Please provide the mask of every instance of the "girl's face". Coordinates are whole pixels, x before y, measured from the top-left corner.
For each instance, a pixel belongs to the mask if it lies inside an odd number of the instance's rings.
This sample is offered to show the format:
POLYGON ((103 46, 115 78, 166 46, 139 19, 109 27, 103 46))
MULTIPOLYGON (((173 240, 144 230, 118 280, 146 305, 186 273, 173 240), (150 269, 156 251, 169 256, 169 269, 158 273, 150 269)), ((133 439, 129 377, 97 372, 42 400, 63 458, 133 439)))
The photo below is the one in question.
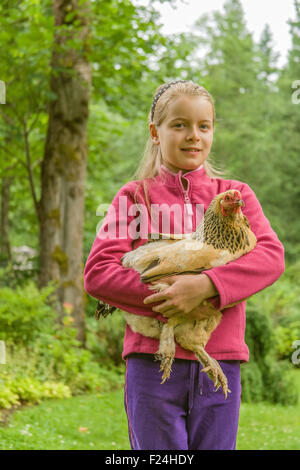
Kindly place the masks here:
POLYGON ((181 169, 184 173, 198 168, 205 160, 209 155, 213 140, 213 108, 211 103, 206 99, 200 96, 192 96, 182 95, 171 102, 168 106, 167 116, 161 125, 157 127, 152 122, 149 127, 152 140, 155 144, 160 146, 163 162, 169 169, 177 173, 181 169))

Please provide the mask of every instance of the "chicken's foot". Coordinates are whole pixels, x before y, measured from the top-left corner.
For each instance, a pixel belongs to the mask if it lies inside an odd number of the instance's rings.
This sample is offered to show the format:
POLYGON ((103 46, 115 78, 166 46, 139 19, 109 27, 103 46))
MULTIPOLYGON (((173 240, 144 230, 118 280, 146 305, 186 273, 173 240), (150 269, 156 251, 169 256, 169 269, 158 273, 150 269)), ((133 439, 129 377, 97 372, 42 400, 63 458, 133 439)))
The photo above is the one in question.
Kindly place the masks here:
POLYGON ((205 367, 200 371, 206 373, 211 380, 212 380, 217 391, 221 386, 226 400, 227 394, 232 392, 228 389, 228 384, 227 379, 221 368, 219 364, 215 359, 208 355, 208 353, 201 346, 195 354, 198 360, 205 367))
POLYGON ((171 367, 174 359, 175 353, 175 346, 174 331, 173 326, 165 322, 161 330, 159 350, 155 353, 155 358, 160 361, 160 372, 163 372, 162 380, 161 384, 163 384, 167 378, 169 379, 171 371, 171 367))

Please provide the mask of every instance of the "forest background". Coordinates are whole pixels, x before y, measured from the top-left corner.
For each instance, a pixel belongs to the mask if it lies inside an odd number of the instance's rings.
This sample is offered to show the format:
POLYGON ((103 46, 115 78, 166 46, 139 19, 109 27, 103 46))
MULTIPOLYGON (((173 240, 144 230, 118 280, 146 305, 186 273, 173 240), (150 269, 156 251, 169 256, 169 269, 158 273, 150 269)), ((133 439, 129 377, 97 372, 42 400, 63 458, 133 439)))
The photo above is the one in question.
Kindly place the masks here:
POLYGON ((285 248, 286 271, 279 281, 247 301, 247 323, 246 338, 250 351, 250 362, 242 368, 243 400, 247 402, 267 401, 295 406, 298 396, 290 373, 299 368, 300 324, 300 261, 300 196, 299 175, 300 89, 300 2, 295 0, 295 18, 289 22, 291 42, 287 63, 279 68, 270 30, 267 25, 257 43, 247 29, 243 10, 238 0, 226 0, 223 13, 217 12, 197 18, 192 32, 166 36, 162 34, 156 5, 168 0, 153 1, 144 6, 137 6, 128 0, 2 0, 0 7, 0 78, 6 85, 6 99, 0 106, 0 174, 1 196, 0 259, 0 339, 6 344, 6 362, 0 365, 0 410, 13 409, 23 403, 35 403, 45 398, 67 397, 97 390, 106 391, 123 383, 123 366, 121 354, 125 322, 120 312, 97 323, 93 316, 97 301, 85 293, 83 287, 83 268, 103 215, 96 212, 102 204, 109 204, 120 187, 131 179, 142 155, 148 133, 147 118, 154 91, 160 83, 175 79, 190 79, 205 86, 214 97, 217 119, 212 153, 216 165, 224 170, 226 177, 247 182, 255 192, 272 226, 285 248))

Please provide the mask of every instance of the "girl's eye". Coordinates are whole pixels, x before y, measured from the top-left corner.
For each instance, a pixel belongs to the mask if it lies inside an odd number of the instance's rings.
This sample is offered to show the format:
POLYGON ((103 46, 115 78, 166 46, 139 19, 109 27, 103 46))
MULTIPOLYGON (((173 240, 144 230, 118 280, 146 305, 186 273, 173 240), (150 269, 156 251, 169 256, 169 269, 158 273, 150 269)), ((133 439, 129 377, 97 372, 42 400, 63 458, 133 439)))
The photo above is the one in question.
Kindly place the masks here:
MULTIPOLYGON (((173 127, 180 129, 184 127, 186 125, 183 123, 177 123, 173 125, 175 126, 173 127)), ((209 128, 209 126, 205 124, 201 124, 203 125, 200 125, 200 128, 203 130, 208 130, 209 128)))
POLYGON ((178 123, 173 126, 179 128, 184 125, 182 123, 178 123))

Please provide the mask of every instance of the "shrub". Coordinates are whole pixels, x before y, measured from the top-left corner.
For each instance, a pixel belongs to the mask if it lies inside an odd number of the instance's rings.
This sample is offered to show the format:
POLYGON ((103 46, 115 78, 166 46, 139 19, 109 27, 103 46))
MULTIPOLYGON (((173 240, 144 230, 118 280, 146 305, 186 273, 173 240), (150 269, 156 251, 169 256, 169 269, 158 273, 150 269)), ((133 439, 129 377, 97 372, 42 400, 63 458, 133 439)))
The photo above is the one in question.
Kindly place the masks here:
POLYGON ((13 393, 17 394, 21 402, 39 403, 42 399, 47 398, 66 398, 71 396, 71 393, 69 387, 62 383, 48 382, 40 382, 34 378, 30 377, 18 377, 11 382, 10 387, 13 393))
POLYGON ((60 398, 91 391, 107 390, 121 385, 124 380, 122 375, 124 367, 118 367, 111 365, 106 371, 95 359, 92 352, 83 348, 81 344, 77 339, 77 330, 73 325, 70 311, 65 308, 65 316, 62 320, 62 325, 56 321, 57 312, 46 303, 54 288, 50 286, 40 292, 31 282, 21 288, 11 289, 7 287, 0 288, 1 304, 0 312, 1 338, 6 341, 6 364, 0 367, 0 408, 6 408, 26 402, 31 403, 36 403, 45 398, 60 398))
POLYGON ((268 357, 264 363, 264 370, 262 370, 263 383, 264 383, 262 399, 274 403, 278 403, 284 405, 295 405, 298 401, 298 391, 295 389, 291 375, 289 373, 291 366, 290 362, 284 361, 277 362, 268 357))
MULTIPOLYGON (((254 309, 258 314, 259 321, 264 321, 266 328, 261 327, 256 332, 256 336, 253 335, 249 329, 248 341, 258 343, 264 347, 269 343, 268 350, 272 350, 274 356, 274 360, 291 360, 294 350, 293 345, 294 341, 300 340, 300 285, 298 281, 300 274, 300 261, 287 266, 285 272, 278 281, 268 288, 257 294, 248 301, 247 308, 254 309), (259 312, 264 312, 264 319, 262 320, 259 312), (271 335, 268 343, 267 333, 271 335)), ((260 346, 251 344, 250 349, 254 355, 260 346)), ((299 367, 299 364, 294 364, 293 367, 299 367)), ((250 324, 249 328, 253 328, 250 324)))
MULTIPOLYGON (((294 315, 282 319, 278 325, 275 330, 275 336, 276 352, 278 359, 283 359, 290 360, 292 355, 294 351, 293 344, 295 341, 300 340, 300 320, 294 320, 294 315)), ((300 364, 295 364, 296 367, 300 367, 300 364)))
POLYGON ((298 395, 294 392, 289 373, 292 368, 291 363, 285 362, 278 362, 276 358, 276 346, 275 337, 272 320, 258 304, 249 302, 247 306, 246 341, 248 345, 250 353, 250 363, 241 368, 242 384, 242 400, 246 402, 256 402, 265 400, 273 403, 290 404, 296 404, 298 399, 298 395))
MULTIPOLYGON (((101 318, 97 321, 94 317, 86 318, 87 332, 87 347, 92 353, 95 359, 104 364, 110 365, 111 364, 119 365, 123 363, 122 355, 123 345, 123 341, 126 324, 124 317, 121 310, 117 310, 106 318, 101 318)), ((94 309, 92 311, 94 314, 94 309)))
POLYGON ((0 385, 0 409, 3 408, 9 409, 14 405, 19 405, 23 403, 39 403, 42 399, 49 398, 67 398, 71 396, 71 392, 68 386, 62 383, 48 382, 42 383, 31 377, 20 377, 13 379, 7 376, 5 386, 3 382, 0 385))
POLYGON ((258 402, 262 401, 263 393, 263 383, 262 374, 257 363, 251 361, 243 366, 241 366, 241 380, 242 392, 241 397, 243 402, 258 402))
POLYGON ((0 382, 0 409, 2 408, 9 409, 14 405, 20 405, 20 403, 18 395, 12 391, 8 383, 4 384, 1 379, 0 382))
POLYGON ((46 304, 46 300, 55 288, 51 285, 39 291, 33 282, 29 282, 26 286, 13 288, 5 287, 0 288, 0 323, 1 339, 7 342, 8 344, 21 345, 33 343, 39 336, 42 331, 46 331, 50 329, 56 316, 55 312, 50 306, 46 304))

